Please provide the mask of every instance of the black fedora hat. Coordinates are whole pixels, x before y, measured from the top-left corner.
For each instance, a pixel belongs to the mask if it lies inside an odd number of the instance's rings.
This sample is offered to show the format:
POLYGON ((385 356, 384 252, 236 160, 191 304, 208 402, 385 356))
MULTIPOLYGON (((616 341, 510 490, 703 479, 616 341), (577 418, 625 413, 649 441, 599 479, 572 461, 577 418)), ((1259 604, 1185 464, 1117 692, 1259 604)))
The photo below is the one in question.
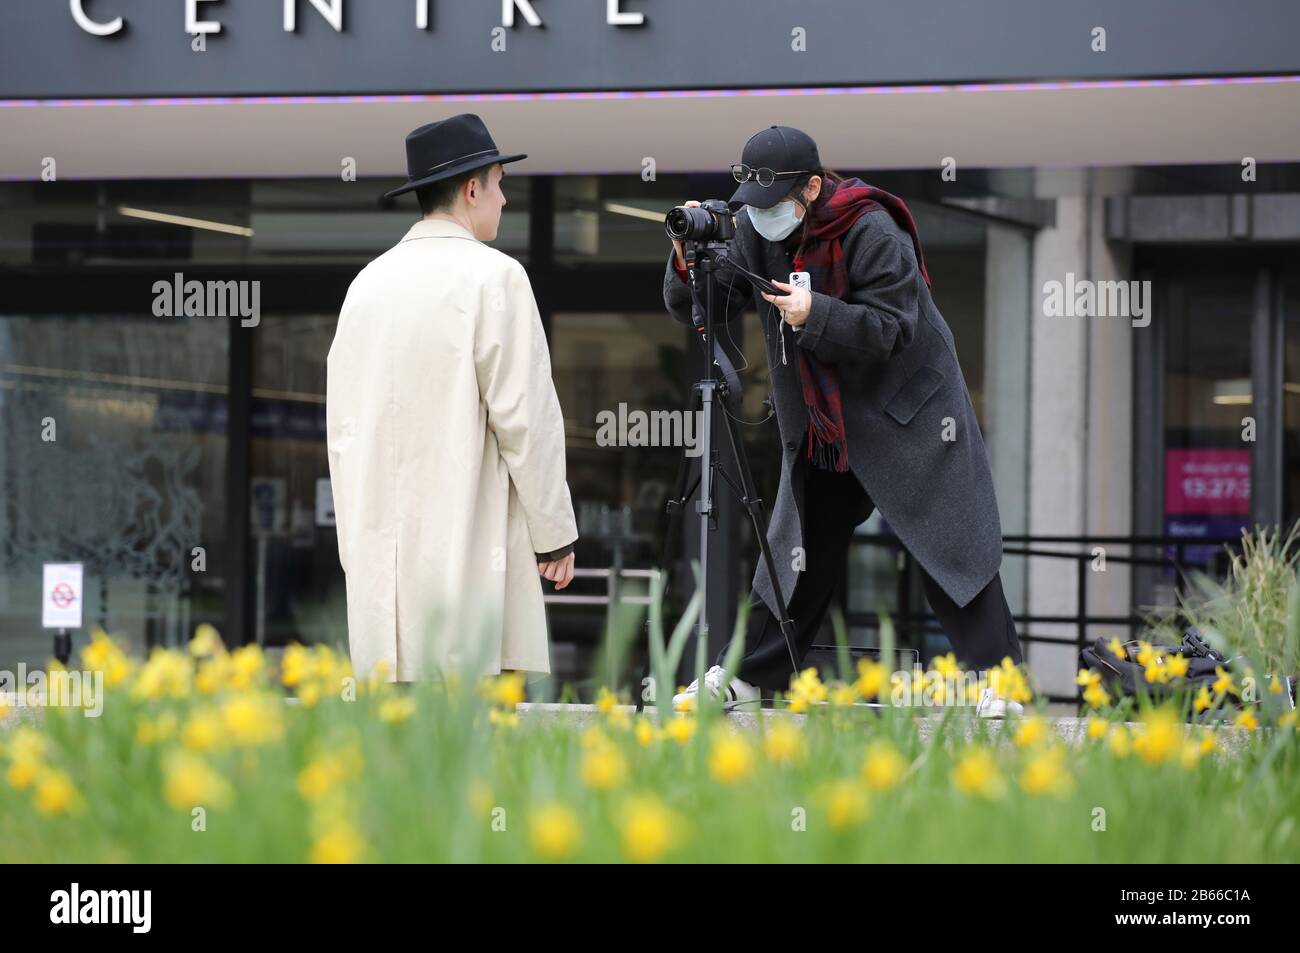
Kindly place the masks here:
POLYGON ((385 193, 385 198, 390 198, 434 182, 497 163, 507 163, 526 158, 526 154, 501 155, 481 118, 477 114, 465 113, 419 127, 406 136, 408 181, 398 188, 385 193))

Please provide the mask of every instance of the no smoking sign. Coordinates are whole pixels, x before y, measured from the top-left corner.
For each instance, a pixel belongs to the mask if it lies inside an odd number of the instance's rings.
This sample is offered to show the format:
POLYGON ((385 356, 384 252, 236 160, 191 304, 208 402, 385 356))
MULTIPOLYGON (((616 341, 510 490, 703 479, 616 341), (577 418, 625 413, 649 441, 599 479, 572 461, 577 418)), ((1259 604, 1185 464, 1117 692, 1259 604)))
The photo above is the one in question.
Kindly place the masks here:
POLYGON ((83 564, 79 563, 44 563, 42 613, 42 624, 45 628, 78 629, 82 624, 83 564))

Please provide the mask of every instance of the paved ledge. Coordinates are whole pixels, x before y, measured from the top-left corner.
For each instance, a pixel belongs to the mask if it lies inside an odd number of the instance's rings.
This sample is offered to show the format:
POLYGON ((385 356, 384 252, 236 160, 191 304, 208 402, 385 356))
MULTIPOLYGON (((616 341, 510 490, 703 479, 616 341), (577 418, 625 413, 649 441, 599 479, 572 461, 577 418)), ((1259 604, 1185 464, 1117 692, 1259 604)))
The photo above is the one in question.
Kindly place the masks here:
MULTIPOLYGON (((547 720, 566 723, 578 729, 605 719, 594 704, 572 704, 524 702, 517 706, 518 713, 530 720, 547 720)), ((728 712, 725 717, 738 728, 757 730, 761 721, 787 720, 801 724, 807 716, 780 709, 770 708, 728 712)), ((952 714, 950 724, 961 729, 965 738, 972 738, 978 725, 991 734, 998 734, 1005 730, 1008 722, 1000 719, 975 719, 972 709, 952 714)), ((1046 719, 1065 743, 1078 744, 1086 740, 1086 720, 1078 717, 1054 717, 1050 715, 1046 719)), ((10 708, 0 720, 0 733, 23 724, 35 724, 43 717, 44 707, 23 707, 10 708)), ((1237 753, 1249 739, 1247 733, 1227 727, 1213 727, 1221 753, 1237 753)), ((941 710, 921 709, 914 715, 922 740, 928 740, 942 720, 941 710)), ((888 706, 858 704, 850 709, 855 717, 865 719, 870 713, 886 710, 888 706)), ((634 716, 638 713, 634 705, 618 705, 617 709, 634 716)), ((657 709, 646 709, 646 715, 657 720, 657 709)), ((290 696, 285 698, 286 704, 295 705, 299 700, 290 696)), ((1130 722, 1127 726, 1131 729, 1139 726, 1130 722)))
MULTIPOLYGON (((517 705, 517 713, 530 719, 542 719, 567 722, 579 729, 604 718, 594 704, 525 703, 517 705)), ((757 730, 761 721, 789 720, 797 724, 806 720, 807 715, 771 708, 725 713, 728 720, 738 728, 757 730)), ((968 739, 975 735, 978 726, 995 736, 1006 730, 1009 723, 1014 727, 1016 719, 976 719, 971 708, 950 715, 950 725, 968 739)), ((1045 718, 1063 742, 1078 745, 1086 740, 1086 719, 1077 717, 1049 717, 1045 718)), ((1210 727, 1216 736, 1220 753, 1236 754, 1248 740, 1248 733, 1227 727, 1210 727)), ((914 715, 920 737, 927 741, 943 721, 942 714, 933 709, 923 709, 914 715)), ((859 704, 851 707, 855 717, 864 718, 868 713, 887 710, 889 706, 859 704)), ((633 705, 620 705, 616 708, 634 716, 638 713, 633 705)), ((658 709, 646 709, 646 715, 658 720, 658 709)), ((1140 728, 1140 723, 1127 722, 1129 730, 1140 728)))

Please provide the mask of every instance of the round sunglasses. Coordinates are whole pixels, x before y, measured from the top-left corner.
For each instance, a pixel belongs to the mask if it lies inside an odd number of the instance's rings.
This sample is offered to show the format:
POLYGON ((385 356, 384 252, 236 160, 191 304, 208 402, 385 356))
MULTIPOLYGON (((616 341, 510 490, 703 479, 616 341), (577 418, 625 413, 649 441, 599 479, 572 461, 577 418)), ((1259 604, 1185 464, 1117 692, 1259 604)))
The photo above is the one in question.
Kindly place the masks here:
POLYGON ((741 163, 731 165, 732 177, 739 183, 744 183, 753 178, 760 187, 769 187, 779 178, 787 178, 805 174, 808 170, 801 170, 781 172, 777 172, 769 168, 753 168, 741 163))

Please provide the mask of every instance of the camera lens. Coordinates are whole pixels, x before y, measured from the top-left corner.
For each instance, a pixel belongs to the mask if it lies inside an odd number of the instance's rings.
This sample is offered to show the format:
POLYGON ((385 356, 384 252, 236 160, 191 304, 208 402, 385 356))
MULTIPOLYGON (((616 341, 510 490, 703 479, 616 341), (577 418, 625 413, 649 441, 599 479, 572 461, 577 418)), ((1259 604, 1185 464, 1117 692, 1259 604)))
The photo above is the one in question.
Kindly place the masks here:
POLYGON ((670 210, 665 219, 665 230, 670 238, 675 241, 710 241, 718 237, 718 220, 713 212, 703 207, 690 207, 680 206, 670 210))

